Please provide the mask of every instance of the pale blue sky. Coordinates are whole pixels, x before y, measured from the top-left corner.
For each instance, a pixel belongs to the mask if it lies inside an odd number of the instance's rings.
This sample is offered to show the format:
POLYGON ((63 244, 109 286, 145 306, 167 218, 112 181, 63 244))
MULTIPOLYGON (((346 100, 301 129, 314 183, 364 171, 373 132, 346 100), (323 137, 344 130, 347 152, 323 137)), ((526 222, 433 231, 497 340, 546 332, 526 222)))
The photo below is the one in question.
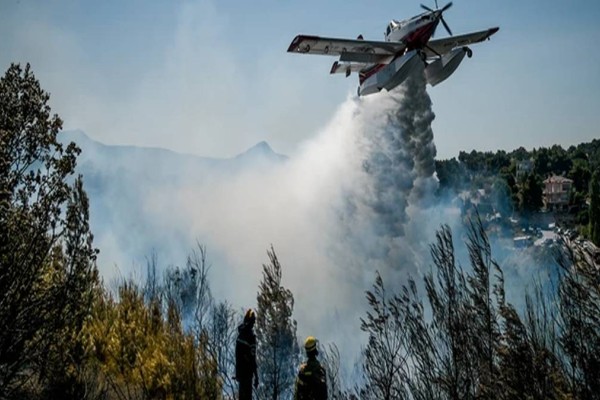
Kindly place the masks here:
MULTIPOLYGON (((355 38, 361 32, 365 38, 379 40, 389 19, 404 19, 420 12, 419 1, 245 1, 82 1, 0 0, 0 68, 5 71, 10 62, 30 62, 43 87, 52 93, 52 108, 65 119, 65 127, 83 129, 93 138, 106 143, 157 146, 200 155, 220 157, 233 156, 261 140, 267 140, 278 153, 294 154, 300 144, 315 136, 349 95, 356 93, 357 77, 329 76, 329 69, 335 58, 289 54, 285 52, 293 37, 299 33, 355 38)), ((436 116, 433 127, 439 159, 456 156, 459 150, 511 150, 522 145, 528 149, 555 144, 570 145, 600 137, 600 58, 597 46, 600 41, 600 3, 593 1, 456 0, 445 17, 455 34, 499 26, 501 30, 488 42, 472 46, 474 57, 466 60, 449 80, 429 90, 436 116)), ((441 28, 437 36, 446 35, 441 28)))

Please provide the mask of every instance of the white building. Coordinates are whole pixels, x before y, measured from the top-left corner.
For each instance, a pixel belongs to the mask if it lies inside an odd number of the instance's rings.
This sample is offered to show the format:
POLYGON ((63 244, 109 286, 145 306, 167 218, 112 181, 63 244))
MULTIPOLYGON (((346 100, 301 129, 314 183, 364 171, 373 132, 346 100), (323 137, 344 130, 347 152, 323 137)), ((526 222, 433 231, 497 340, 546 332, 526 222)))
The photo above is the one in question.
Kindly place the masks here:
POLYGON ((544 180, 543 200, 545 208, 552 210, 564 210, 568 205, 573 184, 572 180, 564 177, 555 175, 544 180))

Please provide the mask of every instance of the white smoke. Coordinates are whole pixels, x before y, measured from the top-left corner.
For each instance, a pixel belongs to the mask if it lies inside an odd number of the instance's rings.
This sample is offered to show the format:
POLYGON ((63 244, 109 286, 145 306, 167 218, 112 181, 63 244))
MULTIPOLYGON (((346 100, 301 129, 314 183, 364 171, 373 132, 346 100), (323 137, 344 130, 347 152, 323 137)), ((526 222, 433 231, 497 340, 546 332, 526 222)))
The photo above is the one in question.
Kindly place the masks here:
POLYGON ((348 97, 324 128, 304 144, 284 164, 253 166, 242 172, 212 175, 185 164, 165 164, 126 152, 127 157, 116 161, 114 153, 97 148, 98 154, 84 153, 81 164, 106 163, 107 154, 112 158, 105 175, 122 174, 118 181, 129 188, 106 185, 109 192, 90 200, 110 202, 106 215, 94 217, 96 221, 107 221, 97 233, 95 244, 100 248, 99 266, 105 282, 111 282, 115 276, 142 276, 149 249, 155 248, 159 267, 184 264, 186 250, 191 250, 196 241, 206 246, 211 267, 209 274, 212 292, 218 300, 226 300, 237 308, 254 307, 263 264, 268 261, 266 251, 272 244, 283 267, 283 283, 294 294, 299 336, 315 335, 323 342, 335 342, 341 350, 344 366, 350 369, 364 339, 360 332, 360 320, 366 308, 365 291, 373 285, 376 270, 383 276, 392 291, 405 284, 408 275, 418 278, 422 269, 430 264, 429 246, 440 224, 460 221, 460 213, 448 214, 449 208, 435 206, 433 200, 437 184, 435 176, 435 148, 431 126, 434 116, 422 74, 417 74, 395 90, 361 98, 348 97))
MULTIPOLYGON (((364 291, 370 287, 377 271, 401 284, 408 273, 414 275, 428 259, 428 244, 440 222, 431 220, 424 224, 419 214, 431 205, 437 184, 435 173, 431 102, 425 90, 425 79, 420 75, 410 79, 396 90, 362 98, 348 98, 339 108, 327 126, 313 139, 307 142, 282 166, 273 170, 248 171, 224 182, 213 181, 208 185, 184 188, 177 193, 155 193, 150 199, 157 213, 176 202, 170 217, 188 221, 188 237, 197 237, 207 245, 213 264, 210 277, 214 293, 240 307, 254 306, 262 264, 267 261, 266 250, 272 243, 283 266, 283 282, 295 295, 295 315, 299 324, 299 336, 313 334, 326 342, 336 342, 347 355, 357 350, 361 317, 365 308, 364 291)), ((352 360, 344 359, 351 366, 352 360)))
MULTIPOLYGON (((376 270, 381 273, 390 292, 397 291, 410 275, 420 282, 420 277, 431 265, 429 246, 441 224, 449 224, 454 232, 458 252, 465 252, 460 238, 463 231, 460 210, 434 197, 438 184, 435 174, 435 148, 431 126, 434 116, 423 76, 416 74, 395 90, 361 98, 349 97, 337 110, 328 124, 283 164, 272 168, 249 169, 224 180, 220 177, 199 176, 197 171, 187 170, 175 175, 183 185, 175 184, 154 188, 150 185, 144 189, 144 213, 154 219, 153 226, 161 231, 178 233, 165 235, 158 255, 161 263, 178 263, 170 257, 196 240, 207 246, 212 290, 218 300, 227 300, 237 308, 254 307, 263 264, 268 260, 266 250, 272 243, 283 267, 283 284, 293 292, 295 300, 294 315, 298 322, 298 336, 315 335, 323 342, 334 342, 340 347, 345 374, 349 373, 365 338, 360 332, 360 320, 366 309, 364 292, 373 285, 376 270)), ((114 256, 125 242, 118 237, 131 236, 129 231, 108 233, 116 239, 100 245, 102 259, 114 256)), ((515 268, 520 277, 528 274, 524 268, 515 268)), ((144 241, 143 233, 129 240, 144 241)))

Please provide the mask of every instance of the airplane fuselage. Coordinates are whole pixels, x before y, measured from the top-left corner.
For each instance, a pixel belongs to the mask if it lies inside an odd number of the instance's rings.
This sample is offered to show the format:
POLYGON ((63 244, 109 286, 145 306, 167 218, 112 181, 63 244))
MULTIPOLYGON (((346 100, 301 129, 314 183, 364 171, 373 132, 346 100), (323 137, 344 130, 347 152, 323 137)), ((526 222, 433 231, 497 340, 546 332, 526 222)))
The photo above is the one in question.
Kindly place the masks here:
POLYGON ((306 35, 299 35, 294 38, 288 48, 288 52, 334 56, 338 56, 339 60, 335 61, 330 70, 331 74, 343 73, 348 77, 353 72, 357 72, 359 76, 358 96, 375 93, 385 89, 390 90, 399 85, 412 74, 424 72, 428 84, 434 86, 448 78, 458 67, 465 55, 471 58, 472 52, 466 45, 482 42, 498 31, 498 27, 456 36, 454 37, 442 14, 452 6, 452 1, 441 8, 437 8, 437 0, 435 10, 421 4, 425 12, 403 21, 391 20, 384 33, 384 41, 365 40, 361 34, 355 39, 335 38, 306 35), (450 36, 442 39, 432 39, 440 22, 450 36))
POLYGON ((407 46, 408 50, 419 49, 424 47, 430 39, 438 25, 441 13, 437 12, 426 12, 410 19, 402 21, 393 20, 389 23, 386 31, 384 35, 386 41, 391 42, 402 42, 407 46))
MULTIPOLYGON (((409 60, 398 64, 397 59, 409 54, 411 58, 415 55, 409 52, 413 50, 419 50, 426 46, 431 37, 434 33, 436 28, 439 23, 441 14, 439 11, 424 13, 407 20, 400 21, 392 20, 388 25, 384 36, 386 42, 403 42, 406 46, 405 53, 396 55, 389 64, 377 64, 369 66, 359 72, 359 83, 362 87, 364 82, 375 74, 377 74, 391 65, 402 65, 402 69, 398 69, 397 73, 402 70, 406 76, 416 67, 415 63, 409 60)), ((359 94, 367 91, 371 92, 374 91, 359 88, 359 94)), ((382 89, 380 85, 376 91, 382 89)))
POLYGON ((424 13, 403 21, 391 20, 384 35, 387 42, 402 42, 406 47, 404 53, 396 55, 390 63, 372 65, 359 72, 359 83, 358 96, 379 92, 383 88, 390 90, 401 83, 411 74, 420 68, 427 67, 421 54, 421 50, 425 47, 433 35, 440 21, 441 11, 433 11, 424 13))

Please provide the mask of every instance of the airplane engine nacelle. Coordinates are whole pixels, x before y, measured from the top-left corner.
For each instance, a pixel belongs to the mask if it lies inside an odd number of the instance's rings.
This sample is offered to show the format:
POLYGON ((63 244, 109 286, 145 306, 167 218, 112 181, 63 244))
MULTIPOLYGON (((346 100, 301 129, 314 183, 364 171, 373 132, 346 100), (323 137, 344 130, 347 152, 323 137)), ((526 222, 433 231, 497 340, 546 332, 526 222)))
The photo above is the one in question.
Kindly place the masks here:
POLYGON ((467 47, 455 49, 439 58, 427 66, 425 70, 427 82, 433 86, 434 86, 447 79, 458 67, 462 61, 465 55, 472 56, 472 51, 467 47))

